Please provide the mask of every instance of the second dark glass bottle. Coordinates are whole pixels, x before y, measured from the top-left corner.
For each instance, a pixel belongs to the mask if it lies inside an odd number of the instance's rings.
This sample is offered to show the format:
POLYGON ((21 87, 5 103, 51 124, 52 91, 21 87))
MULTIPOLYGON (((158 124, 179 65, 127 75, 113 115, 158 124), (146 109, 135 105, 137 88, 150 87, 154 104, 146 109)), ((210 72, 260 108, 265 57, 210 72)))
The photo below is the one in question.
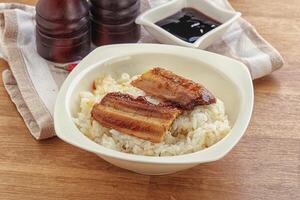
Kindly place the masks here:
POLYGON ((140 0, 90 0, 91 5, 90 16, 91 14, 92 32, 92 42, 97 46, 109 44, 124 43, 133 43, 138 41, 140 37, 140 26, 135 23, 135 18, 139 15, 140 11, 140 0))

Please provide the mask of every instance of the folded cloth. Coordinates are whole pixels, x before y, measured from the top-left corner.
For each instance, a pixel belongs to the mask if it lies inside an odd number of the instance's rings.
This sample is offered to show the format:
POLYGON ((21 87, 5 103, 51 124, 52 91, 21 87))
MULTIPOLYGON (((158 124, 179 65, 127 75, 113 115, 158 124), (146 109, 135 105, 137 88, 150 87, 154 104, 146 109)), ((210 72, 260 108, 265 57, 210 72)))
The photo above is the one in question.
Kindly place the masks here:
MULTIPOLYGON (((35 36, 35 11, 34 7, 20 4, 10 4, 0 3, 0 54, 8 63, 10 68, 2 72, 3 81, 6 89, 17 109, 23 118, 26 125, 35 139, 43 139, 51 137, 55 135, 53 127, 53 113, 55 101, 60 86, 68 74, 64 69, 59 69, 39 56, 36 51, 35 36)), ((228 56, 241 61, 246 64, 254 79, 262 77, 283 66, 283 60, 279 53, 257 33, 254 27, 241 18, 240 20, 233 24, 224 36, 213 44, 207 50, 228 56)), ((142 0, 142 7, 145 8, 156 6, 169 0, 142 0)), ((210 0, 219 6, 226 9, 233 9, 226 0, 210 0)), ((155 42, 155 40, 143 30, 140 42, 155 42)))

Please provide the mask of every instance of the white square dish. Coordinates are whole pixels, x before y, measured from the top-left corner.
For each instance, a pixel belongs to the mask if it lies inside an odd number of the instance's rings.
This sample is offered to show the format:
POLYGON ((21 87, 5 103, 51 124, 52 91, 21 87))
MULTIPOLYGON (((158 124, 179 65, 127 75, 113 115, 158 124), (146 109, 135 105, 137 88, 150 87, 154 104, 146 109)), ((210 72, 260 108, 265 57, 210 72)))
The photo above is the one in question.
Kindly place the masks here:
POLYGON ((205 0, 173 0, 169 2, 156 7, 147 11, 142 14, 136 19, 136 23, 141 25, 157 40, 162 43, 167 44, 179 45, 182 46, 195 48, 204 49, 214 42, 221 38, 222 36, 232 23, 238 19, 241 15, 241 13, 234 11, 229 11, 221 8, 217 6, 213 3, 209 1, 205 0), (199 11, 209 17, 221 23, 221 25, 205 34, 193 43, 190 43, 180 39, 154 23, 173 15, 184 8, 193 8, 199 11))
POLYGON ((55 129, 57 136, 66 142, 85 150, 96 154, 105 160, 119 167, 140 173, 147 174, 165 174, 172 173, 192 167, 202 163, 214 161, 222 158, 234 147, 244 134, 250 120, 252 112, 254 98, 252 80, 249 71, 245 65, 235 60, 219 55, 205 51, 182 47, 157 44, 125 44, 121 45, 113 45, 100 47, 96 49, 83 59, 67 78, 60 90, 56 102, 54 114, 54 119, 55 129), (230 133, 220 141, 212 146, 203 150, 193 153, 178 156, 156 157, 137 155, 121 152, 107 148, 91 140, 79 131, 72 118, 77 117, 80 107, 80 92, 85 91, 90 91, 93 85, 93 81, 101 75, 109 74, 116 78, 125 72, 132 76, 142 73, 156 66, 159 66, 172 71, 177 74, 185 77, 202 84, 207 88, 218 98, 224 102, 227 114, 232 127, 230 133))

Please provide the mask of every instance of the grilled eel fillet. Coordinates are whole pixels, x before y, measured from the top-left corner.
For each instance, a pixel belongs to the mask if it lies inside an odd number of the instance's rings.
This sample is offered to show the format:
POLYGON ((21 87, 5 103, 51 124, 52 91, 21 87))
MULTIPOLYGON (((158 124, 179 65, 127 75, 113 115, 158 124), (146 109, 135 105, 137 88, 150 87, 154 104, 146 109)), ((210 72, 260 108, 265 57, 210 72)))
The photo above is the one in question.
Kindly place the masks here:
POLYGON ((92 117, 97 121, 104 127, 114 129, 121 132, 125 134, 131 135, 145 140, 149 140, 155 143, 161 142, 166 132, 168 131, 176 117, 182 112, 177 109, 162 105, 156 105, 149 102, 143 97, 139 97, 135 98, 131 95, 119 93, 109 93, 103 98, 101 102, 95 105, 92 110, 92 117))
POLYGON ((155 97, 165 102, 165 103, 181 109, 192 110, 195 106, 202 105, 208 105, 216 102, 216 98, 205 88, 201 85, 192 81, 177 75, 170 71, 157 67, 141 75, 138 79, 134 80, 131 84, 136 87, 142 90, 147 94, 155 97))

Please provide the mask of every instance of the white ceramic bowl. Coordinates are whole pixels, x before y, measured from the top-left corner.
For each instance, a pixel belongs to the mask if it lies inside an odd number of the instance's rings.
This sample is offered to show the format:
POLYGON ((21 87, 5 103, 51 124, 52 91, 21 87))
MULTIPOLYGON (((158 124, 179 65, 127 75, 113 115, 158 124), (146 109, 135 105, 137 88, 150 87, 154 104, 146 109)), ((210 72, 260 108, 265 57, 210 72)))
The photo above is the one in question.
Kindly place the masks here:
POLYGON ((171 173, 189 168, 199 164, 214 161, 220 159, 228 153, 237 143, 243 135, 248 125, 251 116, 253 104, 253 90, 252 81, 247 68, 241 63, 232 59, 209 52, 189 48, 174 46, 154 44, 126 44, 122 45, 114 45, 99 47, 92 52, 84 59, 79 64, 66 80, 60 90, 56 103, 54 117, 56 135, 66 142, 85 150, 95 153, 105 160, 119 167, 140 173, 147 174, 166 174, 171 173), (94 142, 82 134, 73 122, 72 119, 79 110, 79 104, 80 100, 79 93, 82 91, 88 91, 91 89, 93 80, 102 74, 110 74, 115 78, 125 72, 131 75, 141 74, 155 66, 159 66, 173 71, 178 74, 202 84, 225 103, 226 111, 232 126, 232 130, 226 137, 216 144, 206 149, 195 153, 177 156, 163 157, 153 157, 136 155, 120 152, 106 148, 94 142))
POLYGON ((233 11, 229 11, 221 8, 217 6, 213 3, 208 0, 173 0, 169 2, 156 7, 147 11, 142 14, 136 19, 136 23, 141 25, 156 39, 160 42, 166 44, 170 44, 183 46, 195 48, 204 49, 214 42, 221 38, 222 36, 232 23, 238 19, 241 15, 241 13, 233 11), (178 38, 162 28, 156 25, 155 23, 172 15, 176 13, 182 9, 187 7, 193 8, 218 21, 222 23, 221 25, 211 31, 202 36, 197 40, 193 43, 189 43, 185 41, 178 38))

